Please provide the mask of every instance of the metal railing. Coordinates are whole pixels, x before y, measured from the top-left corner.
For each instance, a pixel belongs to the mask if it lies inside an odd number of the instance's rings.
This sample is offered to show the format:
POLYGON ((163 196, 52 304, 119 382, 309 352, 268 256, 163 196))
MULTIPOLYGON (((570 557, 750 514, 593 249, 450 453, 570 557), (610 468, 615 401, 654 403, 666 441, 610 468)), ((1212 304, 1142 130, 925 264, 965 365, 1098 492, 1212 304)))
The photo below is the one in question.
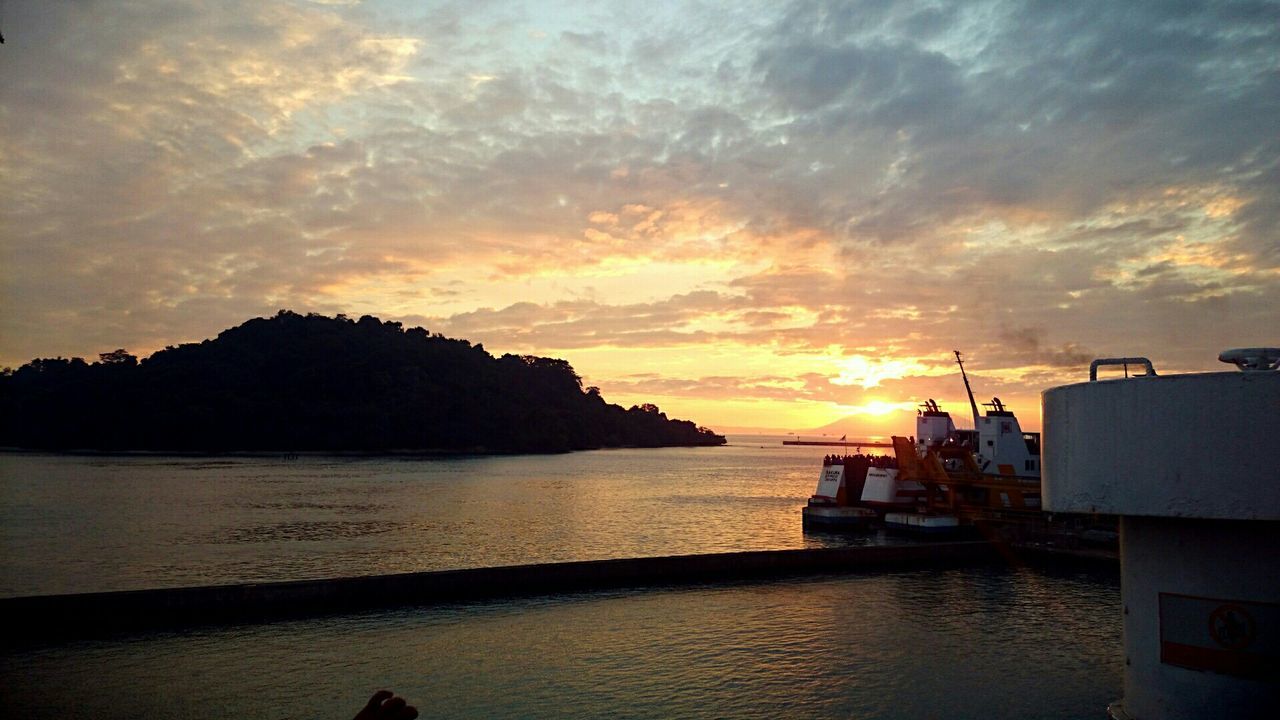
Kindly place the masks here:
POLYGON ((1090 381, 1097 381, 1097 369, 1102 366, 1112 366, 1123 365, 1125 368, 1126 377, 1128 377, 1128 365, 1140 365, 1144 366, 1146 371, 1145 376, 1156 376, 1157 374, 1150 360, 1145 357, 1122 357, 1120 358, 1101 358, 1093 360, 1090 366, 1090 381))

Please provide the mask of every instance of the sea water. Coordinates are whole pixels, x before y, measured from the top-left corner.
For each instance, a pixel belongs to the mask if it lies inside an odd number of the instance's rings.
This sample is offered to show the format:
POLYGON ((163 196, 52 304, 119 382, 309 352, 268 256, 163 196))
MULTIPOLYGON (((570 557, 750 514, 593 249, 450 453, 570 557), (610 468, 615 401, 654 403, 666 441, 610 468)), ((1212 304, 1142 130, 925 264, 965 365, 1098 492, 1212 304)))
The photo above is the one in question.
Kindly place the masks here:
MULTIPOLYGON (((1114 572, 1009 568, 920 570, 782 581, 512 599, 4 649, 0 656, 0 715, 7 717, 350 717, 374 689, 390 686, 419 706, 425 717, 800 717, 1089 718, 1121 694, 1119 589, 1114 572)), ((0 458, 1 581, 7 595, 285 579, 563 560, 893 541, 883 536, 810 536, 800 531, 799 510, 813 488, 823 450, 737 440, 725 448, 608 451, 544 457, 415 459, 82 457, 11 455, 0 458)))
POLYGON ((816 486, 824 448, 784 446, 778 437, 736 438, 726 447, 609 450, 553 455, 429 459, 413 458, 88 456, 0 454, 0 596, 96 591, 315 578, 560 561, 808 547, 883 542, 882 536, 805 535, 799 512, 816 486))
POLYGON ((0 713, 7 717, 186 718, 349 718, 375 688, 392 687, 434 718, 1103 718, 1106 703, 1121 696, 1119 588, 1110 574, 988 568, 955 570, 927 570, 690 588, 574 595, 361 614, 322 619, 152 635, 16 651, 0 655, 0 713))

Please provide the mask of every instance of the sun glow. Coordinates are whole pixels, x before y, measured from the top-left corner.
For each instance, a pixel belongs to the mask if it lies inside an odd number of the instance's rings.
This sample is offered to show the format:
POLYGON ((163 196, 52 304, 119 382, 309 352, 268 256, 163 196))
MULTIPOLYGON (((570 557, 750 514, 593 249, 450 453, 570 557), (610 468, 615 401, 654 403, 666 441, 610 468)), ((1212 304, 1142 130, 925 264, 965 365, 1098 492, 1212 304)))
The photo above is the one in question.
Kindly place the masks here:
POLYGON ((911 411, 915 409, 915 403, 911 401, 901 402, 891 402, 878 399, 874 399, 857 405, 841 405, 837 406, 840 412, 846 415, 860 415, 883 416, 896 411, 911 411))
POLYGON ((924 374, 925 367, 911 361, 899 360, 873 359, 862 355, 855 355, 838 360, 839 374, 830 380, 831 384, 843 386, 859 385, 864 388, 877 387, 883 380, 901 378, 911 374, 924 374))

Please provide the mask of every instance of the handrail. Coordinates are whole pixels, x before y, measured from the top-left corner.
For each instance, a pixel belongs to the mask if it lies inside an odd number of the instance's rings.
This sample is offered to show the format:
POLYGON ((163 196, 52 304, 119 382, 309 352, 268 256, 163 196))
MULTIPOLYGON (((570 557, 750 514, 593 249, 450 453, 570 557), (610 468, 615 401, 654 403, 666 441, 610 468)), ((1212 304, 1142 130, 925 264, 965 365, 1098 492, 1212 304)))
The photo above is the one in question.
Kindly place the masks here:
POLYGON ((1123 357, 1119 358, 1101 358, 1093 360, 1090 366, 1090 382, 1097 381, 1097 370, 1100 366, 1121 365, 1127 366, 1131 364, 1140 364, 1146 367, 1146 376, 1156 376, 1157 374, 1150 360, 1145 357, 1123 357))

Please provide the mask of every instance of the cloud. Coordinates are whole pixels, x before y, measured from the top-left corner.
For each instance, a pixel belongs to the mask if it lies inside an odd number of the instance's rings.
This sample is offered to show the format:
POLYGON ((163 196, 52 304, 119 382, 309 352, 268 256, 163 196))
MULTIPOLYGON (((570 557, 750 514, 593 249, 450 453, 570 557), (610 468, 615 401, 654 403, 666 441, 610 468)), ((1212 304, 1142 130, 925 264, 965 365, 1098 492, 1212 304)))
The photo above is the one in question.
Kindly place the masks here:
POLYGON ((1046 365, 1052 367, 1078 367, 1089 363, 1098 355, 1073 343, 1068 343, 1056 348, 1044 347, 1044 339, 1047 334, 1045 328, 1031 327, 1005 328, 999 333, 999 339, 1010 352, 1019 355, 1025 365, 1046 365))
POLYGON ((838 207, 851 234, 896 242, 928 233, 928 228, 992 211, 1034 218, 1084 217, 1119 198, 1161 191, 1163 185, 1216 184, 1226 175, 1233 183, 1254 187, 1254 173, 1274 162, 1277 145, 1263 128, 1278 102, 1266 91, 1274 82, 1275 23, 1258 23, 1262 7, 1240 6, 1240 13, 1190 12, 1159 4, 1120 8, 1100 2, 1060 5, 997 3, 973 4, 955 20, 951 32, 921 40, 901 34, 902 17, 913 14, 913 4, 900 3, 887 10, 862 7, 839 13, 812 4, 792 14, 759 52, 755 71, 791 115, 789 134, 798 159, 818 154, 808 148, 853 134, 855 143, 877 140, 898 152, 859 158, 871 177, 893 190, 872 196, 853 190, 838 207))
POLYGON ((325 273, 325 259, 307 259, 309 223, 318 212, 325 182, 363 162, 357 145, 317 146, 291 153, 265 153, 281 134, 304 130, 309 109, 395 83, 417 40, 360 35, 328 13, 290 5, 218 6, 219 13, 195 3, 169 3, 158 9, 142 3, 79 3, 15 7, 13 57, 4 74, 5 111, 0 118, 5 147, 3 180, 6 269, 3 274, 6 301, 5 336, 24 339, 23 349, 91 342, 110 344, 119 338, 157 340, 145 328, 155 322, 172 337, 174 316, 160 322, 167 309, 182 307, 184 317, 212 305, 219 320, 239 319, 325 273))
MULTIPOLYGON (((789 391, 814 403, 852 404, 871 397, 853 386, 832 386, 839 358, 893 356, 941 372, 956 347, 1007 393, 1072 379, 1090 354, 1154 354, 1172 368, 1203 369, 1223 346, 1276 343, 1265 334, 1280 324, 1280 142, 1273 126, 1280 109, 1276 4, 1061 3, 795 2, 736 7, 446 3, 426 14, 371 3, 138 1, 10 4, 0 83, 0 355, 8 365, 38 355, 87 355, 125 345, 140 350, 198 338, 276 308, 377 314, 484 342, 495 351, 580 353, 600 376, 656 392, 781 402, 789 391), (687 369, 690 347, 736 357, 733 373, 687 369)), ((900 393, 936 392, 929 374, 881 386, 900 393)))

